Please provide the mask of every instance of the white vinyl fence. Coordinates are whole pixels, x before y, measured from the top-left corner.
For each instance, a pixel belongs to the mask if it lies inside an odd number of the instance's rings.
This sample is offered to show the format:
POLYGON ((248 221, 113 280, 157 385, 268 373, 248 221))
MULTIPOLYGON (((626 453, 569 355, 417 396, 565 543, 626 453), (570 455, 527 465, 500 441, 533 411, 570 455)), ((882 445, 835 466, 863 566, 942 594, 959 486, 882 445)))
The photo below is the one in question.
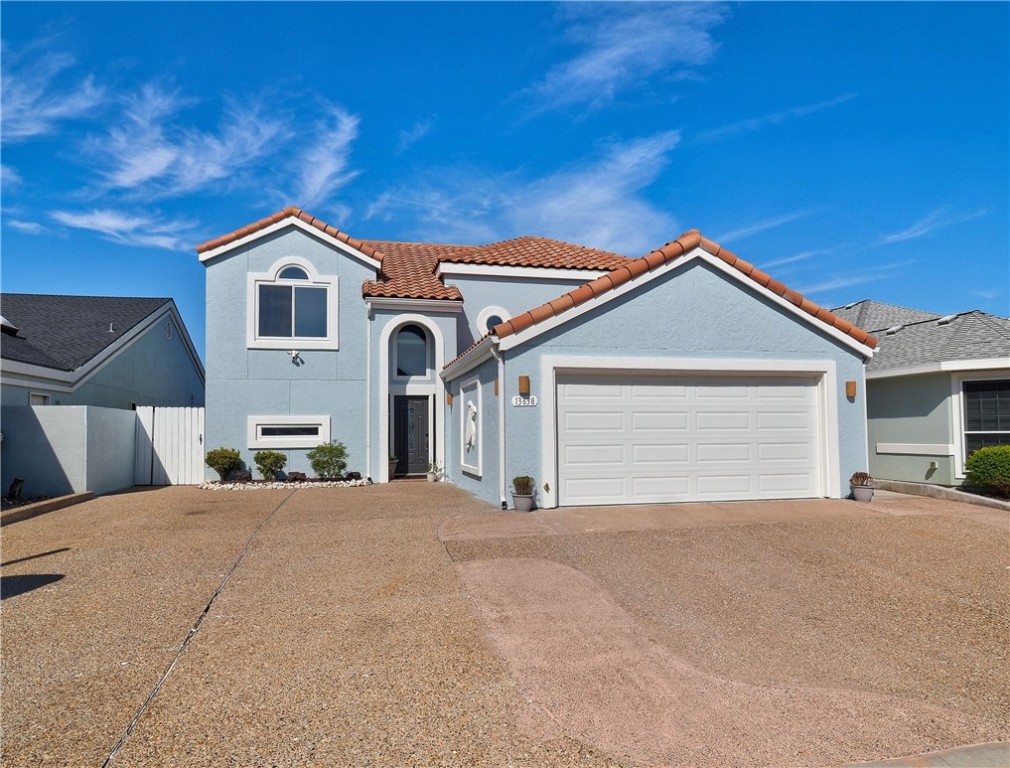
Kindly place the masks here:
POLYGON ((135 466, 135 485, 198 485, 204 481, 204 435, 205 413, 204 408, 190 407, 159 407, 143 406, 137 408, 135 466))

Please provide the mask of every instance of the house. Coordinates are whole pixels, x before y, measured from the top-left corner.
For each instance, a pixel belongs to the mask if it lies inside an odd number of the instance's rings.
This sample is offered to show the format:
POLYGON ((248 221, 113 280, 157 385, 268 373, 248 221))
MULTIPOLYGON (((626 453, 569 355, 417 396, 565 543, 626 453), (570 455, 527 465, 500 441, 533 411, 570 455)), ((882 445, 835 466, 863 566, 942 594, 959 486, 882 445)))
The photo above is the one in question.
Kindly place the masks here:
POLYGON ((240 448, 248 464, 257 449, 286 451, 290 469, 307 470, 305 451, 332 438, 347 445, 351 468, 378 480, 423 473, 432 461, 444 467, 447 479, 495 504, 507 504, 512 476, 535 476, 539 506, 841 496, 849 474, 866 467, 864 364, 877 342, 852 323, 817 306, 695 231, 637 259, 542 238, 526 237, 480 246, 359 240, 297 208, 289 208, 196 247, 207 279, 207 445, 240 448))
POLYGON ((877 478, 952 486, 961 484, 965 477, 964 460, 973 450, 986 445, 1010 444, 1010 319, 976 311, 944 315, 871 301, 862 301, 832 310, 835 314, 878 335, 879 349, 867 366, 867 410, 870 472, 877 478))
POLYGON ((86 405, 126 409, 142 405, 202 406, 204 401, 204 369, 172 298, 135 298, 2 293, 0 297, 0 312, 3 318, 0 340, 0 396, 4 405, 86 405))

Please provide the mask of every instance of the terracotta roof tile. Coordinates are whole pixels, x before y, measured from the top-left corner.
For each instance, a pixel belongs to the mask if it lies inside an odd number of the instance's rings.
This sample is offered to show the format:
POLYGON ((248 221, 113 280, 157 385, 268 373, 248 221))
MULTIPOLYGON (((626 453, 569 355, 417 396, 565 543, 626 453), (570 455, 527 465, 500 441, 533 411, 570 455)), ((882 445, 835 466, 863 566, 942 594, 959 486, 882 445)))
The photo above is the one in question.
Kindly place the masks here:
POLYGON ((542 237, 525 236, 482 246, 475 246, 469 249, 462 248, 445 255, 443 262, 506 266, 598 270, 612 270, 629 259, 621 255, 542 237))
POLYGON ((462 300, 462 295, 455 286, 446 286, 435 274, 438 263, 447 255, 467 246, 462 246, 381 241, 368 241, 371 245, 383 253, 382 272, 378 280, 364 282, 362 295, 369 297, 462 300))
POLYGON ((820 321, 835 328, 871 348, 876 348, 877 342, 874 337, 845 320, 822 308, 714 242, 705 238, 696 230, 689 230, 675 240, 638 259, 631 260, 608 273, 556 299, 517 316, 494 327, 491 332, 500 338, 510 336, 606 293, 627 282, 632 281, 700 246, 708 253, 721 259, 751 280, 796 305, 803 311, 820 321))

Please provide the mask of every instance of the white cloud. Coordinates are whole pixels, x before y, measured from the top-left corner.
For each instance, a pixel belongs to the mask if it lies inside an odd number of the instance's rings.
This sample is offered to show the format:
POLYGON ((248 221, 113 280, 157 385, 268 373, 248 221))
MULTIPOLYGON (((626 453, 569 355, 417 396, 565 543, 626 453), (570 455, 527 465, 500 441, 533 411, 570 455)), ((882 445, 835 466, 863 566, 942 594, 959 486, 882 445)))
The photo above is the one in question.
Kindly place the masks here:
POLYGON ((819 282, 800 286, 795 289, 800 293, 806 295, 812 295, 874 282, 894 279, 902 270, 915 263, 913 259, 905 261, 863 268, 846 275, 833 275, 826 279, 819 282))
POLYGON ((775 228, 810 215, 811 210, 802 210, 759 221, 747 226, 728 231, 714 238, 718 243, 723 244, 744 239, 764 231, 775 228))
POLYGON ((698 139, 703 140, 714 140, 740 133, 757 131, 769 125, 776 125, 790 119, 801 117, 839 105, 855 98, 857 94, 846 94, 833 99, 766 114, 758 117, 744 120, 699 134, 698 139))
POLYGON ((180 220, 167 220, 157 215, 135 215, 110 209, 95 209, 82 213, 55 211, 50 214, 53 219, 65 226, 97 232, 112 241, 126 245, 157 248, 176 251, 187 249, 194 242, 193 224, 180 220))
POLYGON ((124 99, 123 121, 101 137, 93 137, 85 146, 89 153, 106 165, 98 171, 104 177, 104 190, 124 190, 148 199, 174 197, 202 189, 217 181, 230 180, 272 149, 272 142, 286 135, 287 129, 281 119, 263 116, 258 107, 226 103, 218 132, 211 133, 178 124, 180 112, 194 103, 175 90, 169 90, 158 84, 146 84, 139 92, 124 99))
POLYGON ((903 230, 881 237, 877 244, 880 245, 916 239, 927 235, 937 230, 968 221, 987 215, 988 211, 983 209, 971 213, 963 214, 950 213, 948 207, 942 207, 931 212, 903 230))
POLYGON ((403 152, 430 132, 433 127, 433 121, 429 119, 415 123, 410 129, 399 131, 399 139, 396 151, 398 154, 403 152))
POLYGON ((822 249, 820 250, 814 250, 804 251, 790 256, 772 260, 764 263, 762 268, 773 268, 788 265, 807 260, 815 256, 830 253, 833 249, 822 249))
POLYGON ((578 54, 551 69, 543 79, 526 89, 524 94, 533 98, 540 111, 573 104, 601 105, 611 100, 622 90, 638 87, 650 77, 659 74, 675 77, 690 76, 694 69, 710 61, 719 48, 710 31, 724 21, 728 14, 726 7, 715 3, 588 3, 561 6, 569 25, 565 35, 582 49, 578 54))
POLYGON ((73 57, 64 53, 46 53, 36 59, 28 59, 29 53, 12 53, 4 46, 3 51, 4 64, 0 77, 0 102, 4 106, 0 115, 0 135, 4 144, 55 132, 59 122, 88 116, 103 102, 105 95, 103 89, 96 85, 93 76, 86 76, 70 84, 63 84, 61 75, 75 64, 73 57))
POLYGON ((295 203, 305 208, 312 208, 328 202, 333 193, 353 180, 360 172, 348 169, 352 144, 358 137, 359 118, 337 107, 330 107, 327 118, 316 123, 314 142, 299 155, 295 184, 295 203))
POLYGON ((18 172, 12 167, 5 165, 0 165, 0 184, 9 187, 14 187, 22 183, 22 178, 18 172))
POLYGON ((7 218, 4 223, 14 229, 29 234, 39 234, 44 231, 42 226, 38 223, 7 218))
POLYGON ((674 238, 679 232, 673 216, 655 207, 638 193, 654 182, 668 161, 668 154, 679 144, 679 132, 672 131, 609 146, 594 160, 573 165, 536 179, 526 179, 517 171, 496 176, 464 169, 439 170, 426 175, 443 180, 436 189, 422 181, 384 194, 371 205, 365 216, 390 219, 397 215, 413 216, 416 221, 415 231, 419 239, 447 242, 486 242, 525 234, 545 236, 630 255, 639 255, 674 238))

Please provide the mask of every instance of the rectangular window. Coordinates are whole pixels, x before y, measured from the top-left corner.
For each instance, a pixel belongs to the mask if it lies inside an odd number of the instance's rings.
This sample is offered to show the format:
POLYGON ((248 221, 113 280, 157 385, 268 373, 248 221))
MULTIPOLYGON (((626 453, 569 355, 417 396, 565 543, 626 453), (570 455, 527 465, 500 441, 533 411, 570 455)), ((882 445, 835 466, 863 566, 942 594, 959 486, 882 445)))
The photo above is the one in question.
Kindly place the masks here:
POLYGON ((1010 380, 994 380, 967 381, 963 382, 964 424, 964 440, 965 458, 981 447, 993 445, 1010 445, 1010 380))
POLYGON ((310 449, 330 440, 330 416, 249 416, 247 425, 248 448, 291 448, 310 449))
POLYGON ((258 336, 268 338, 289 338, 293 339, 306 338, 327 338, 327 289, 320 287, 308 287, 284 285, 259 285, 259 303, 258 336))
POLYGON ((32 393, 30 393, 30 405, 36 406, 50 405, 50 394, 36 393, 32 393))

